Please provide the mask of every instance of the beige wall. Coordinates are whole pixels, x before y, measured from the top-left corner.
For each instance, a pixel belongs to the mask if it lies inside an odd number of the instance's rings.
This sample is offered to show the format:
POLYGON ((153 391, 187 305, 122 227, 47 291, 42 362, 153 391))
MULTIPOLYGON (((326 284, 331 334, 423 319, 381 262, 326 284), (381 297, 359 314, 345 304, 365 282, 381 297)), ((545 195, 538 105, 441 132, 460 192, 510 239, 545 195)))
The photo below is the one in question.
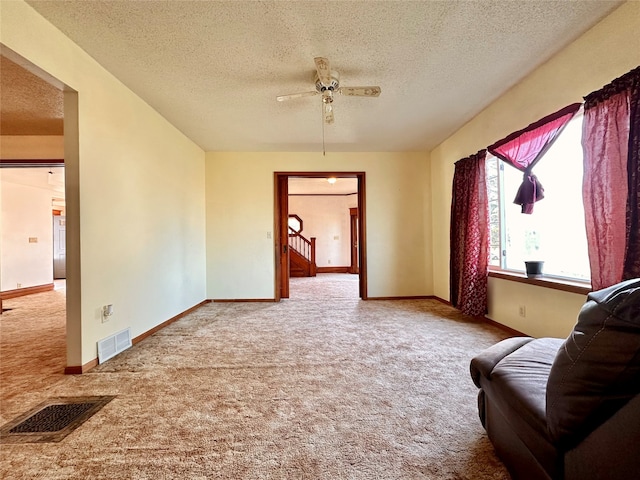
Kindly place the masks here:
POLYGON ((274 172, 345 171, 366 171, 366 213, 368 269, 368 293, 370 297, 428 295, 432 293, 430 259, 431 255, 431 225, 424 226, 424 209, 430 209, 430 200, 427 194, 430 182, 425 153, 328 153, 325 158, 319 153, 230 153, 208 152, 206 156, 207 278, 207 297, 215 299, 257 299, 274 298, 275 287, 274 252, 274 172))
MULTIPOLYGON (((68 219, 67 232, 72 248, 68 248, 68 294, 73 304, 68 307, 68 365, 83 365, 97 357, 96 341, 129 326, 134 338, 205 299, 204 152, 26 4, 20 1, 0 3, 0 42, 78 93, 78 139, 65 138, 68 219), (109 322, 101 323, 100 308, 106 304, 114 304, 114 314, 109 322), (76 144, 76 153, 66 147, 76 144)), ((65 122, 65 136, 70 135, 65 122)))
MULTIPOLYGON (((519 83, 431 152, 433 221, 439 227, 433 229, 433 249, 434 293, 440 297, 449 299, 449 238, 448 234, 454 162, 487 146, 495 141, 568 104, 582 100, 583 96, 595 90, 640 64, 640 2, 630 2, 623 5, 519 83)), ((490 283, 490 318, 526 333, 539 336, 551 335, 563 336, 569 333, 574 323, 577 312, 584 300, 584 296, 491 278, 490 283), (526 320, 518 318, 518 306, 525 303, 528 307, 526 320)))

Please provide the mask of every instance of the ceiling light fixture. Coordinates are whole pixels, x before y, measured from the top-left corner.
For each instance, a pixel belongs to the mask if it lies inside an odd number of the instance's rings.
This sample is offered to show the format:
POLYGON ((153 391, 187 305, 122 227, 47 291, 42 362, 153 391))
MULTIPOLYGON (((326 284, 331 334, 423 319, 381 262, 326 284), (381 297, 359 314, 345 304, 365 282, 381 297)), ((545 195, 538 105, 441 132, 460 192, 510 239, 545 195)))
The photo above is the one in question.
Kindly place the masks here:
POLYGON ((336 183, 337 179, 334 177, 330 177, 328 178, 327 179, 328 183, 332 185, 336 183))

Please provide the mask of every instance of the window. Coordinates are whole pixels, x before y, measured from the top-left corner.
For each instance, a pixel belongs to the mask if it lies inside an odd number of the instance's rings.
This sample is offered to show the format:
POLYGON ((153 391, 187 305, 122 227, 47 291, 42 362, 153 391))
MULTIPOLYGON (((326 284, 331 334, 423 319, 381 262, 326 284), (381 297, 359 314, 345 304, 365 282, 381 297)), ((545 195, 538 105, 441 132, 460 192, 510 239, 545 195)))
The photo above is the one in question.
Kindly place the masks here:
POLYGON ((533 170, 544 186, 545 198, 536 203, 533 215, 522 214, 520 206, 512 203, 522 180, 522 172, 491 155, 487 154, 487 180, 489 200, 490 230, 490 265, 512 271, 524 271, 524 262, 528 260, 544 260, 543 273, 547 275, 589 281, 590 275, 582 196, 583 158, 581 142, 582 130, 582 114, 576 114, 533 170))
POLYGON ((294 234, 295 235, 300 234, 303 228, 303 224, 302 220, 298 215, 294 214, 290 214, 288 218, 288 222, 289 232, 290 235, 294 234))

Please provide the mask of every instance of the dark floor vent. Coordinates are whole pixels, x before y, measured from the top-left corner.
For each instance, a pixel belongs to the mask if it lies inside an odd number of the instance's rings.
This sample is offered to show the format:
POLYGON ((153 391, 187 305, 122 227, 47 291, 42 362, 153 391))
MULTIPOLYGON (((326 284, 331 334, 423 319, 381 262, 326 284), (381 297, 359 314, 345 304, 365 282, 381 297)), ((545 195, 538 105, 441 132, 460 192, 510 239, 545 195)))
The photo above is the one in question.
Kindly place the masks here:
POLYGON ((68 397, 49 399, 0 428, 0 443, 28 443, 59 442, 93 415, 114 398, 113 396, 97 396, 93 397, 68 397))

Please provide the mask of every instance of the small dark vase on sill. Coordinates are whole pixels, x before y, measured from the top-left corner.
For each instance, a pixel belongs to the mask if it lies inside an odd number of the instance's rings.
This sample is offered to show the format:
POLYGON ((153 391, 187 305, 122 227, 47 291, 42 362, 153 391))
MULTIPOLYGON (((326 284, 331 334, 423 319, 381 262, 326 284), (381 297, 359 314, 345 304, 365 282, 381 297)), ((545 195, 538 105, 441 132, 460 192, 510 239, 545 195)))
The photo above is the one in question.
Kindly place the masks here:
POLYGON ((542 276, 542 272, 544 261, 525 261, 526 273, 528 278, 534 278, 542 276))

